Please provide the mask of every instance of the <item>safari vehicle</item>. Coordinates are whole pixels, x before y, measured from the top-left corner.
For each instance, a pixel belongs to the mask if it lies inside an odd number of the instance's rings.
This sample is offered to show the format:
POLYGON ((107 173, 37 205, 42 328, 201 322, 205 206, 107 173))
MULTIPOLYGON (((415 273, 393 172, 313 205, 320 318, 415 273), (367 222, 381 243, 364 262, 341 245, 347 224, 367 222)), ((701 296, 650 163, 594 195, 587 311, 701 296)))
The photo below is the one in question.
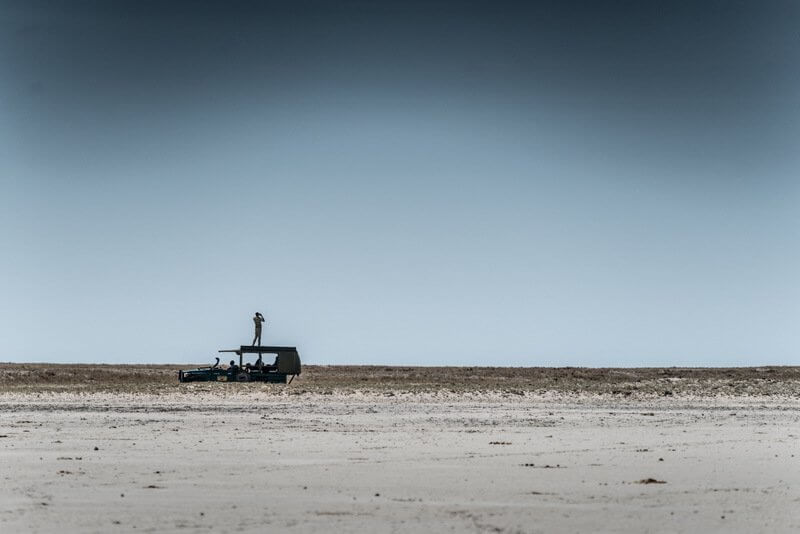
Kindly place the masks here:
POLYGON ((213 365, 190 370, 180 370, 178 374, 179 382, 212 381, 235 382, 256 382, 291 383, 295 376, 301 374, 301 364, 299 355, 296 347, 256 346, 240 346, 240 349, 220 350, 219 353, 236 353, 239 357, 239 365, 222 370, 219 366, 219 357, 213 365), (257 354, 259 358, 253 363, 244 363, 244 354, 257 354), (273 364, 268 364, 263 361, 263 354, 276 354, 273 364), (291 379, 287 378, 291 375, 291 379))

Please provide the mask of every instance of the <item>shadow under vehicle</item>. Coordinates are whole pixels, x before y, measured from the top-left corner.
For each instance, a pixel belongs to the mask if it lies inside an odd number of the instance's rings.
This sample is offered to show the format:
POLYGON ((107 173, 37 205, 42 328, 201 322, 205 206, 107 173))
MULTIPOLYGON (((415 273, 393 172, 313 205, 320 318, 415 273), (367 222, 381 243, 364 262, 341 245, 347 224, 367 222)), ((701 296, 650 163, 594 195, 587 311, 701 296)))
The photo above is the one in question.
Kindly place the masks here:
POLYGON ((178 375, 179 382, 217 382, 254 382, 291 383, 295 376, 301 374, 301 361, 296 347, 258 346, 240 346, 240 349, 222 350, 218 352, 223 353, 231 352, 239 355, 239 366, 225 369, 219 367, 219 357, 212 366, 188 370, 179 370, 178 375), (253 363, 244 363, 244 354, 258 354, 258 359, 253 363), (273 363, 269 364, 263 362, 263 354, 272 354, 276 355, 273 363))

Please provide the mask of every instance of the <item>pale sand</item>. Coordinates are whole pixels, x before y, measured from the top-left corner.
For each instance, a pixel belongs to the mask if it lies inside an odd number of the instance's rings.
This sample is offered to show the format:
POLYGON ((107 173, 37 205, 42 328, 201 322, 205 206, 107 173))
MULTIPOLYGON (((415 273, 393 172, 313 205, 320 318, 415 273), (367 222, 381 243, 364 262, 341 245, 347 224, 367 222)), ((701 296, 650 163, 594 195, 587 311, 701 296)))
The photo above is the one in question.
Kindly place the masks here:
POLYGON ((800 404, 797 396, 670 397, 478 392, 434 393, 348 392, 291 394, 291 386, 188 385, 169 393, 3 392, 0 401, 0 532, 170 532, 174 531, 263 532, 795 532, 800 530, 800 404), (636 483, 650 478, 666 483, 636 483))

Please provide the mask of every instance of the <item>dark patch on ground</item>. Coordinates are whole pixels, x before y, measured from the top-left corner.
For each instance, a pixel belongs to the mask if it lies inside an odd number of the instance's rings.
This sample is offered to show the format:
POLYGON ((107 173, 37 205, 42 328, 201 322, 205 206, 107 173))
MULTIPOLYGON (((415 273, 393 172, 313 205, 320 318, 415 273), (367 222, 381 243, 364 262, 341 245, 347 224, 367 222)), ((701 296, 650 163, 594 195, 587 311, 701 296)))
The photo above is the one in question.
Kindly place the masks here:
MULTIPOLYGON (((399 392, 443 392, 498 391, 512 395, 547 392, 604 394, 624 397, 644 395, 663 396, 667 389, 671 394, 718 395, 800 395, 800 367, 702 368, 642 368, 450 367, 331 366, 305 365, 302 374, 289 386, 278 384, 205 383, 178 384, 177 370, 193 368, 193 364, 173 365, 35 364, 0 363, 0 392, 29 392, 52 391, 81 392, 170 393, 199 388, 232 388, 295 393, 326 393, 371 390, 393 395, 399 392)), ((655 415, 650 412, 641 415, 655 415)))

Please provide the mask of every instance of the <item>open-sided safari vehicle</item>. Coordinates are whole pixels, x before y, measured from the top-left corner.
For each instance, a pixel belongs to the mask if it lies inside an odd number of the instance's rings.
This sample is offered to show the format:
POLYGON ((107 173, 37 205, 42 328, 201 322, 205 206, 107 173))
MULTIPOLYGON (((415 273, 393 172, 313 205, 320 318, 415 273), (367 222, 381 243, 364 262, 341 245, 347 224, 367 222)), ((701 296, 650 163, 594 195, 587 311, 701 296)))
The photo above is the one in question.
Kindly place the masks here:
POLYGON ((301 373, 301 364, 299 355, 296 347, 256 346, 240 346, 240 349, 220 350, 220 353, 230 352, 239 355, 239 364, 231 366, 225 369, 219 367, 219 357, 214 365, 190 370, 182 370, 178 372, 179 382, 210 381, 287 383, 287 378, 291 375, 292 379, 301 373), (255 363, 244 362, 244 354, 251 354, 258 355, 255 363), (263 359, 263 354, 272 354, 277 355, 272 363, 266 363, 263 359))

